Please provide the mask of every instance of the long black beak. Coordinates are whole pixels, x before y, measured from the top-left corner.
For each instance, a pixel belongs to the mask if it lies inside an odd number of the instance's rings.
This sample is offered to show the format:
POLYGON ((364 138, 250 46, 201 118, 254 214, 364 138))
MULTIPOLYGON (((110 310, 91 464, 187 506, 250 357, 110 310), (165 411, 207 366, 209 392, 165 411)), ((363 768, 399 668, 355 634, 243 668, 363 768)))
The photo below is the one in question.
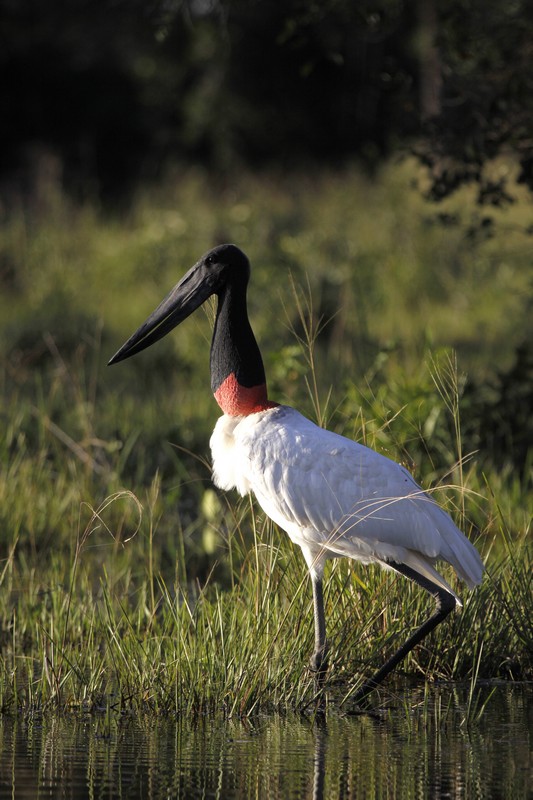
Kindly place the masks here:
POLYGON ((122 346, 110 360, 108 366, 117 363, 136 354, 162 338, 171 330, 183 321, 207 299, 215 290, 214 282, 211 276, 206 271, 202 262, 192 267, 155 310, 139 328, 122 346))

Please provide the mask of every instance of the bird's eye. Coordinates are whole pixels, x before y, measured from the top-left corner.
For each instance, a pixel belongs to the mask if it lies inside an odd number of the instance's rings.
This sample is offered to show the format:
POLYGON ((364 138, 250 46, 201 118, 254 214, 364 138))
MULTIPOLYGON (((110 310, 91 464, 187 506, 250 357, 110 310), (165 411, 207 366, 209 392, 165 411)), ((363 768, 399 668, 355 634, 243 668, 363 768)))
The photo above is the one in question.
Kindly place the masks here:
POLYGON ((215 261, 215 260, 214 256, 210 255, 205 259, 205 265, 209 267, 214 265, 215 261))

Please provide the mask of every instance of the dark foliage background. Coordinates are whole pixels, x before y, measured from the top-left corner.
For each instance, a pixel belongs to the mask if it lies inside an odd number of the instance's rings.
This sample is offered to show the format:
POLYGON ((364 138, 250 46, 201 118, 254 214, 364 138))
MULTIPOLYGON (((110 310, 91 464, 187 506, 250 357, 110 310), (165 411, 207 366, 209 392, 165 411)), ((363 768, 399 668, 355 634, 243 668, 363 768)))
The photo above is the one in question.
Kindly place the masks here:
POLYGON ((495 182, 483 173, 487 161, 502 152, 512 152, 520 162, 520 180, 533 187, 533 150, 530 133, 533 128, 533 5, 525 0, 448 0, 438 3, 433 0, 326 0, 318 4, 295 0, 111 0, 1 0, 0 89, 2 98, 0 176, 3 186, 29 188, 43 150, 57 156, 65 185, 76 195, 126 200, 139 181, 158 177, 171 160, 201 161, 219 175, 243 164, 256 167, 274 164, 288 167, 317 160, 338 164, 357 157, 370 170, 389 152, 414 149, 431 171, 431 197, 441 199, 467 180, 477 182, 481 204, 508 203, 513 194, 502 178, 495 182))

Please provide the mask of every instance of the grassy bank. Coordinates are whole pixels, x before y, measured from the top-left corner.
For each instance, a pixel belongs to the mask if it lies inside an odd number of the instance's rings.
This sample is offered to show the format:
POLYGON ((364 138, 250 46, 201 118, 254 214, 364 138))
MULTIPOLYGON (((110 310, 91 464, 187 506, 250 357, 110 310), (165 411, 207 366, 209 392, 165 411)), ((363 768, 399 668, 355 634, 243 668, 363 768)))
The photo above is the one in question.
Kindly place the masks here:
MULTIPOLYGON (((1 240, 2 433, 0 439, 0 701, 4 709, 50 706, 143 708, 240 713, 269 708, 306 707, 314 692, 306 661, 312 648, 311 595, 301 553, 248 501, 216 494, 210 483, 207 442, 218 411, 208 391, 209 313, 194 315, 176 334, 126 364, 107 370, 106 360, 200 254, 216 241, 234 240, 252 257, 251 318, 265 356, 272 396, 299 407, 311 417, 406 464, 423 486, 442 486, 437 495, 487 558, 488 574, 481 588, 472 593, 459 589, 466 606, 405 662, 406 673, 451 679, 531 677, 533 673, 531 628, 530 461, 522 439, 531 421, 519 419, 531 380, 517 368, 516 349, 530 334, 529 240, 523 231, 530 210, 524 198, 511 209, 494 212, 496 227, 452 222, 469 207, 467 193, 453 200, 446 226, 436 224, 435 212, 410 186, 414 168, 391 166, 373 183, 354 171, 310 177, 241 176, 235 184, 214 186, 201 173, 185 172, 163 187, 142 194, 126 218, 107 217, 94 207, 74 208, 54 185, 43 186, 41 196, 4 207, 1 240)), ((392 650, 397 638, 428 613, 428 599, 404 581, 376 570, 340 562, 331 566, 326 599, 332 654, 331 686, 337 702, 349 704, 350 690, 392 650)))

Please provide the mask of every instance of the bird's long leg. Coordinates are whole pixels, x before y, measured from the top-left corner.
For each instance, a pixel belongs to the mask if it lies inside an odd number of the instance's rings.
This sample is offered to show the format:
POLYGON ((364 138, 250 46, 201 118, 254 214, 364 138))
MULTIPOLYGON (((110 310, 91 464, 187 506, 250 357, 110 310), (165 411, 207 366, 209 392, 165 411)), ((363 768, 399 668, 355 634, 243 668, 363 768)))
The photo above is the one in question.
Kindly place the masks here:
POLYGON ((327 669, 327 651, 326 628, 323 595, 323 585, 322 576, 317 574, 315 570, 311 569, 311 575, 313 595, 314 611, 315 639, 315 648, 310 660, 310 669, 317 674, 317 679, 322 681, 327 669))
POLYGON ((359 689, 354 698, 356 702, 360 701, 370 692, 379 685, 416 645, 422 641, 438 624, 444 620, 455 607, 456 599, 451 593, 421 575, 414 570, 402 564, 394 562, 388 562, 388 566, 392 567, 394 570, 411 579, 435 597, 437 606, 435 613, 413 633, 399 650, 359 689))

